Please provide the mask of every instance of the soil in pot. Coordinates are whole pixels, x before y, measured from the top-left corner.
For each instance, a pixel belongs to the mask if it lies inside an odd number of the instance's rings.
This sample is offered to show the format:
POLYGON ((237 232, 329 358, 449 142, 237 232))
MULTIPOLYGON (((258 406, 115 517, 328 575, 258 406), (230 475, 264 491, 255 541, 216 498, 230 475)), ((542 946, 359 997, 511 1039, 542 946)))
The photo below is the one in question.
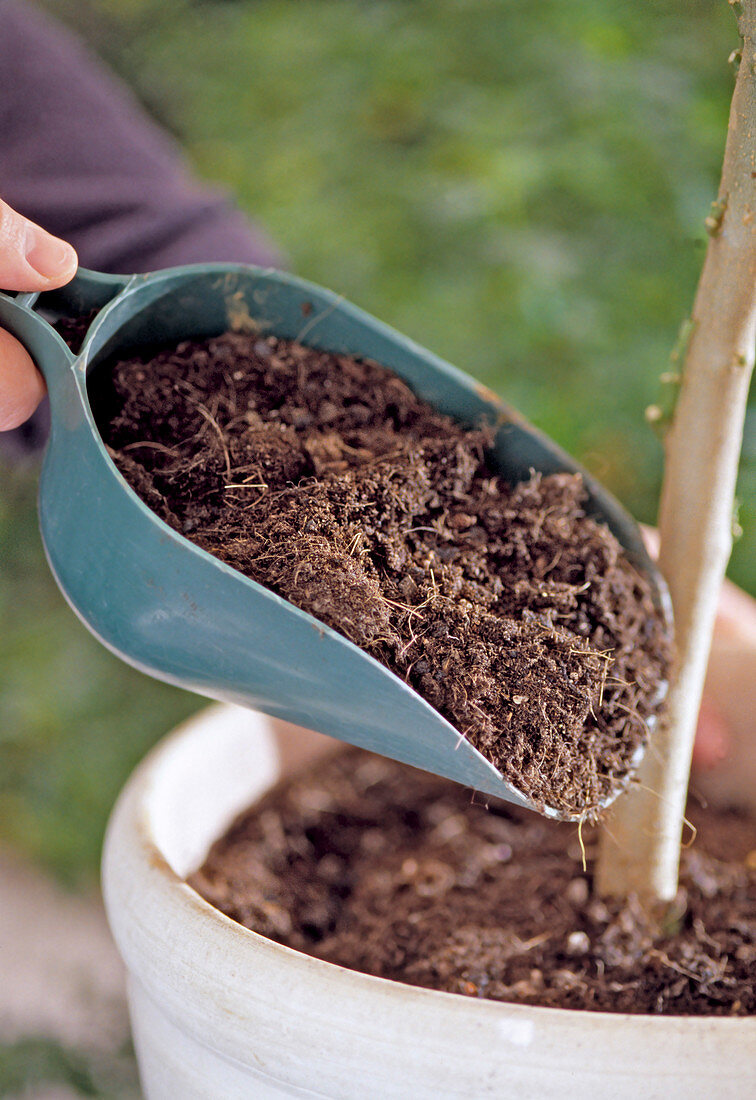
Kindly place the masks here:
POLYGON ((242 924, 295 949, 359 971, 415 985, 480 998, 579 1009, 648 1014, 742 1016, 756 1013, 756 826, 742 814, 690 807, 689 815, 699 830, 695 840, 684 852, 677 905, 661 931, 651 928, 634 902, 604 901, 592 897, 591 862, 595 831, 583 829, 589 871, 584 871, 577 827, 556 824, 504 803, 472 804, 469 792, 447 781, 352 748, 335 755, 305 775, 283 783, 237 819, 188 882, 212 904, 242 924))
POLYGON ((670 652, 666 624, 654 608, 648 583, 631 566, 611 532, 585 515, 581 477, 555 474, 510 487, 490 469, 486 455, 491 431, 465 429, 419 400, 399 378, 378 365, 248 333, 230 333, 115 364, 94 377, 89 390, 99 428, 119 468, 141 498, 170 525, 205 549, 339 631, 412 685, 536 804, 552 805, 566 815, 587 817, 625 782, 657 703, 670 652))

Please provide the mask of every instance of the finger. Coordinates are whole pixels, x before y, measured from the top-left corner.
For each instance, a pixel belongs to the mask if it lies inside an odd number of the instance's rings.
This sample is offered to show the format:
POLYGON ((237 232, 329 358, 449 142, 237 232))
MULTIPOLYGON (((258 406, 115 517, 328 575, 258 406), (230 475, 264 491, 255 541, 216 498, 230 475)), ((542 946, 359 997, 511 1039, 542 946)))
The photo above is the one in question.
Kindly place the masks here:
POLYGON ((47 232, 24 217, 0 200, 0 289, 24 292, 45 290, 64 285, 74 276, 78 263, 77 255, 72 246, 47 232))
POLYGON ((4 330, 0 330, 0 431, 8 430, 23 424, 35 410, 45 393, 45 385, 43 379, 27 352, 17 340, 4 330))
POLYGON ((700 768, 713 768, 727 757, 730 746, 731 738, 728 723, 716 705, 705 697, 702 702, 699 714, 696 736, 693 752, 693 766, 700 768))
POLYGON ((756 664, 756 599, 726 579, 723 585, 718 606, 716 625, 716 636, 719 641, 727 640, 749 646, 754 654, 754 660, 756 664))
POLYGON ((646 549, 650 556, 655 560, 658 558, 660 543, 659 533, 657 529, 648 526, 640 523, 640 529, 646 549))

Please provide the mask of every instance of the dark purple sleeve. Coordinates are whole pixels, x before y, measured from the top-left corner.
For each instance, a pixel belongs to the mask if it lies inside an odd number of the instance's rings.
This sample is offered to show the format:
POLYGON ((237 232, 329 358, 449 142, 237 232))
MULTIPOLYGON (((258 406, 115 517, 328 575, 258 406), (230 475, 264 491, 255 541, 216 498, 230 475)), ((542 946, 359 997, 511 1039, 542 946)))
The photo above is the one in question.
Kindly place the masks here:
POLYGON ((128 90, 71 35, 25 3, 0 0, 0 196, 17 210, 75 246, 83 267, 122 273, 141 272, 183 263, 207 261, 246 262, 276 266, 281 259, 267 239, 218 191, 193 180, 175 143, 149 118, 128 90))

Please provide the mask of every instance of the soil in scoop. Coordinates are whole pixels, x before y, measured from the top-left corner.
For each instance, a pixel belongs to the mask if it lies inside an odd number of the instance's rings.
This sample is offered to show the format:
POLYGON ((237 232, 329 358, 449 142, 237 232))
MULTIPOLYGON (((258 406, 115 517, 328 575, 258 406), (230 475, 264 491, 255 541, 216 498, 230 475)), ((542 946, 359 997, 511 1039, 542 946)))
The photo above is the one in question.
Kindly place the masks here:
MULTIPOLYGON (((756 824, 741 815, 688 808, 699 835, 684 853, 677 905, 662 933, 653 933, 635 905, 593 899, 591 875, 583 872, 577 828, 551 822, 503 803, 472 805, 469 793, 452 783, 358 750, 347 750, 268 794, 214 845, 203 867, 189 879, 190 885, 228 916, 274 940, 345 967, 418 986, 489 999, 570 1008, 634 1013, 744 1016, 756 1013, 756 824)), ((594 844, 593 829, 582 831, 590 866, 594 844)))
POLYGON ((494 474, 486 459, 490 430, 466 430, 419 400, 397 376, 375 364, 333 355, 272 338, 230 333, 201 343, 186 342, 152 357, 121 362, 92 380, 91 398, 101 432, 123 474, 146 503, 171 526, 211 553, 335 628, 411 684, 522 791, 567 816, 590 816, 612 791, 625 784, 637 747, 644 741, 666 668, 669 645, 666 626, 654 609, 648 584, 628 563, 612 534, 584 515, 581 477, 557 474, 510 487, 494 474))
POLYGON ((94 307, 89 313, 72 317, 62 317, 53 322, 53 326, 73 353, 78 355, 91 324, 100 309, 94 307))

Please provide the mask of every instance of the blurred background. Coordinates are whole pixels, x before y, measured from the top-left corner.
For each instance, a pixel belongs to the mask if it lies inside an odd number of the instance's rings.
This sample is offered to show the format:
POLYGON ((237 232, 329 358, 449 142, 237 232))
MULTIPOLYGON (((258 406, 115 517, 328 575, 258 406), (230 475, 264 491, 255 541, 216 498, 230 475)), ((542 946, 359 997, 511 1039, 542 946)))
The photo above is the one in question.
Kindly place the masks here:
MULTIPOLYGON (((646 405, 669 400, 659 379, 691 302, 706 243, 703 222, 716 193, 733 78, 727 59, 738 38, 726 0, 673 0, 663 5, 601 0, 290 0, 40 0, 39 5, 74 29, 122 76, 153 115, 177 137, 198 174, 224 186, 280 246, 292 271, 332 288, 487 383, 582 461, 643 521, 654 521, 662 464, 661 444, 643 418, 646 405)), ((121 665, 89 637, 59 596, 44 563, 35 518, 36 463, 0 468, 0 841, 81 895, 95 890, 103 827, 119 787, 151 743, 202 702, 150 681, 121 665)), ((0 1095, 31 1086, 32 1079, 62 1081, 74 1095, 130 1096, 134 1086, 127 1055, 103 1065, 54 1045, 0 1046, 0 1095)), ((753 593, 756 589, 756 412, 750 410, 740 477, 740 529, 729 575, 753 593)))

